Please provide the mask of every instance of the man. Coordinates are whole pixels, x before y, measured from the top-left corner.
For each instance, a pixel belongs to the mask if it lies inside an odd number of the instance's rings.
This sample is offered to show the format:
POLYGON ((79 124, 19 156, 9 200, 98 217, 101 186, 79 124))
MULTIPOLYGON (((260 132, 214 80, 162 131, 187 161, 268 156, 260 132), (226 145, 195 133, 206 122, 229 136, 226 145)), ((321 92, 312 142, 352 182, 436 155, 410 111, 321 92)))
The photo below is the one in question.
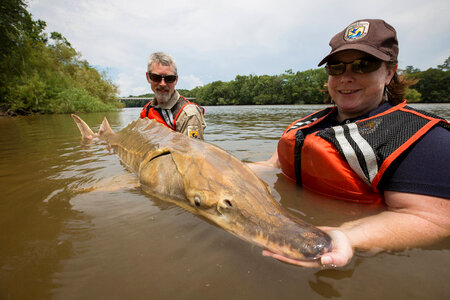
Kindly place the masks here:
POLYGON ((178 79, 176 62, 169 54, 162 52, 156 52, 150 55, 148 64, 147 80, 150 84, 155 95, 153 99, 143 107, 140 116, 142 118, 148 117, 176 131, 194 138, 203 139, 203 132, 206 125, 203 115, 205 110, 196 104, 189 101, 178 93, 175 89, 178 79))

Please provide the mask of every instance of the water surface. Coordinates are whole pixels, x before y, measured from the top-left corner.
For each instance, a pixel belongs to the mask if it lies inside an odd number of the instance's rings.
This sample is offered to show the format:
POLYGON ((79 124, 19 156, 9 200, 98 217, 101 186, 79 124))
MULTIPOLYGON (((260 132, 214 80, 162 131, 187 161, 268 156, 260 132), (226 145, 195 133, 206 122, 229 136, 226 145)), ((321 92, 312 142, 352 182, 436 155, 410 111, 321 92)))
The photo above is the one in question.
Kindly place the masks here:
MULTIPOLYGON (((148 196, 137 187, 122 185, 133 181, 107 145, 97 141, 87 146, 81 144, 78 130, 69 115, 55 115, 11 118, 0 118, 0 271, 0 299, 278 299, 448 299, 450 288, 448 284, 450 261, 449 241, 445 241, 431 247, 374 255, 358 253, 347 267, 333 270, 303 269, 261 256, 261 249, 237 238, 212 224, 173 205, 148 196)), ((223 148, 244 161, 264 160, 270 157, 283 130, 293 121, 323 106, 227 106, 223 107, 206 107, 206 140, 223 148)), ((324 199, 305 192, 279 174, 261 174, 282 205, 301 218, 316 225, 337 225, 345 221, 376 213, 383 208, 324 199)), ((114 130, 120 130, 137 117, 140 109, 128 108, 106 115, 114 130)), ((449 104, 434 105, 414 105, 450 119, 449 104)), ((80 114, 93 129, 98 129, 104 114, 80 114)))

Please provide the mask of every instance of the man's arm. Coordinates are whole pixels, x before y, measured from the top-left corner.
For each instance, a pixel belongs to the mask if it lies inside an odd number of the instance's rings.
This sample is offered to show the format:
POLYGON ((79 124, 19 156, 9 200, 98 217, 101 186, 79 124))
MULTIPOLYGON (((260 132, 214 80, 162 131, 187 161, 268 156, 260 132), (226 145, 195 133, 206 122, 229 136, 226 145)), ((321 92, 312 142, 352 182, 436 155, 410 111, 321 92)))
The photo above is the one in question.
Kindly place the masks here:
POLYGON ((176 123, 176 131, 191 137, 197 138, 203 140, 204 138, 204 129, 206 126, 203 115, 198 107, 194 104, 189 104, 184 108, 179 117, 176 123))

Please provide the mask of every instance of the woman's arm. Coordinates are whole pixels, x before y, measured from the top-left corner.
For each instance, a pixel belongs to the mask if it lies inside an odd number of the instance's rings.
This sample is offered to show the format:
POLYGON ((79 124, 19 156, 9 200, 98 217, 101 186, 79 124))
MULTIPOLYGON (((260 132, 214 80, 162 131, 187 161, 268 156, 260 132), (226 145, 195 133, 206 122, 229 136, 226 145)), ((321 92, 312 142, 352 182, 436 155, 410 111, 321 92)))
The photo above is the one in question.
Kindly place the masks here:
POLYGON ((257 166, 262 166, 276 168, 280 169, 279 168, 281 167, 280 164, 278 157, 278 153, 276 149, 275 151, 270 159, 266 161, 262 161, 249 163, 246 164, 252 168, 257 168, 257 166))
POLYGON ((450 201, 447 199, 430 196, 398 192, 386 191, 384 194, 388 210, 377 215, 346 223, 340 226, 349 238, 352 245, 358 250, 370 250, 378 248, 385 250, 401 250, 410 247, 415 247, 428 245, 443 238, 448 237, 450 232, 450 201))
POLYGON ((337 228, 323 228, 333 239, 333 250, 323 255, 320 262, 316 263, 297 261, 264 251, 263 255, 271 256, 285 262, 308 267, 318 267, 322 265, 344 266, 350 261, 353 255, 353 250, 370 251, 377 252, 385 250, 400 250, 408 248, 429 245, 450 236, 450 200, 432 196, 386 191, 384 195, 388 210, 376 215, 367 217, 346 223, 337 228))

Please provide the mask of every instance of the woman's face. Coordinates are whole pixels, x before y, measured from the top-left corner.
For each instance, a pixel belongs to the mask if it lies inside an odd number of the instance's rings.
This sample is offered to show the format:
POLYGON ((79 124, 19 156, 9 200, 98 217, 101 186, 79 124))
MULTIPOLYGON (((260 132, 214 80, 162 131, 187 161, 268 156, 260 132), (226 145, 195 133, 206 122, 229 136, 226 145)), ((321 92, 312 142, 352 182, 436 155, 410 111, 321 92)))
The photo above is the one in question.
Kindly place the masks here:
MULTIPOLYGON (((384 87, 388 85, 395 73, 396 68, 392 69, 387 69, 386 64, 382 63, 381 67, 373 72, 362 74, 356 73, 351 70, 351 65, 346 65, 346 69, 344 73, 340 75, 329 75, 328 82, 328 90, 331 97, 335 103, 338 109, 338 120, 342 121, 349 118, 353 118, 369 112, 379 106, 383 102, 384 87)), ((355 50, 347 50, 338 53, 331 58, 332 63, 350 63, 358 59, 368 58, 366 53, 355 50)))

